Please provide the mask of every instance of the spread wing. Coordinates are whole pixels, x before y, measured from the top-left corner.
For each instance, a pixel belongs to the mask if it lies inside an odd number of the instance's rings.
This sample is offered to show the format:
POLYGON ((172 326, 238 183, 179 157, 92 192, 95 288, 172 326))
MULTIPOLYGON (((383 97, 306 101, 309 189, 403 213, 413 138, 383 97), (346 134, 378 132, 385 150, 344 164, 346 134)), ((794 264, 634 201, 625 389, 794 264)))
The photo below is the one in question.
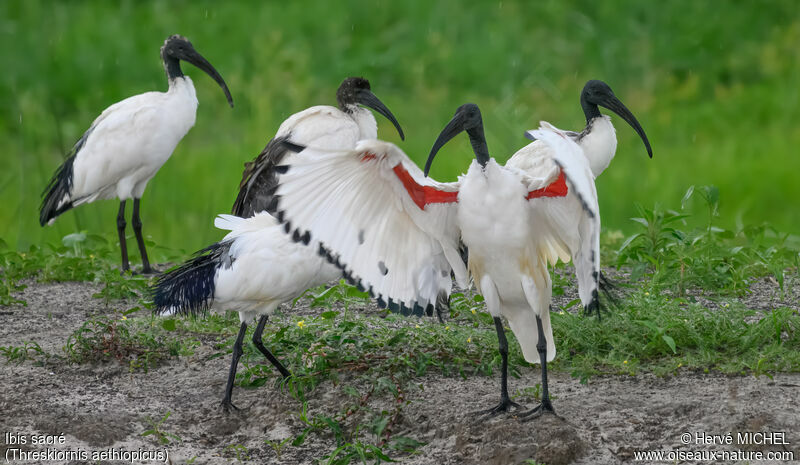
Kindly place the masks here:
POLYGON ((346 279, 368 292, 377 299, 379 305, 404 314, 421 314, 432 309, 440 295, 449 295, 452 284, 451 269, 460 283, 466 283, 466 268, 458 252, 460 232, 456 222, 457 210, 458 183, 440 183, 425 177, 419 168, 395 145, 378 140, 362 140, 350 151, 326 151, 309 147, 294 156, 291 164, 282 168, 277 194, 278 198, 276 216, 294 240, 310 244, 332 263, 341 269, 346 279))
POLYGON ((542 157, 541 166, 555 165, 559 172, 557 181, 544 189, 529 193, 532 228, 538 233, 531 236, 541 253, 545 254, 549 262, 554 264, 559 258, 566 262, 571 258, 575 266, 581 301, 589 312, 599 307, 598 295, 600 266, 599 251, 600 219, 598 200, 592 172, 588 161, 580 148, 568 133, 561 131, 543 121, 539 129, 527 133, 547 145, 547 157, 542 157))
POLYGON ((232 208, 232 214, 242 217, 249 217, 266 210, 272 201, 279 174, 275 168, 284 162, 288 163, 293 155, 283 144, 290 139, 295 143, 315 147, 332 148, 344 150, 352 149, 359 138, 358 125, 337 108, 326 106, 314 106, 293 115, 283 122, 276 135, 253 161, 245 163, 237 197, 232 208))

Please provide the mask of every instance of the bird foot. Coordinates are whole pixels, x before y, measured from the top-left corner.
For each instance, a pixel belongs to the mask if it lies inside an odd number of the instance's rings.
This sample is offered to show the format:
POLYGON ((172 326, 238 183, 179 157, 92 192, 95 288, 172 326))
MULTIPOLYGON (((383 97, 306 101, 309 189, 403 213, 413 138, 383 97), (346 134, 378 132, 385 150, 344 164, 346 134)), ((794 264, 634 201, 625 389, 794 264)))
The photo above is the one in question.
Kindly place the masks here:
POLYGON ((551 403, 549 399, 544 399, 541 403, 532 409, 528 411, 518 415, 521 420, 526 422, 538 418, 545 413, 551 414, 557 416, 551 403))
POLYGON ((475 412, 472 414, 479 417, 485 417, 486 419, 494 417, 502 413, 508 413, 513 409, 517 410, 522 409, 521 405, 506 398, 501 400, 499 404, 492 408, 475 412))
POLYGON ((161 273, 160 271, 153 267, 149 266, 145 267, 140 271, 132 273, 135 275, 151 276, 154 276, 161 273))
POLYGON ((233 404, 231 400, 226 398, 221 402, 221 406, 222 410, 226 413, 236 412, 240 410, 240 409, 233 404))
POLYGON ((589 317, 596 315, 598 321, 602 320, 603 314, 610 314, 609 310, 603 306, 601 306, 598 299, 594 299, 590 304, 585 306, 583 312, 584 316, 589 317))

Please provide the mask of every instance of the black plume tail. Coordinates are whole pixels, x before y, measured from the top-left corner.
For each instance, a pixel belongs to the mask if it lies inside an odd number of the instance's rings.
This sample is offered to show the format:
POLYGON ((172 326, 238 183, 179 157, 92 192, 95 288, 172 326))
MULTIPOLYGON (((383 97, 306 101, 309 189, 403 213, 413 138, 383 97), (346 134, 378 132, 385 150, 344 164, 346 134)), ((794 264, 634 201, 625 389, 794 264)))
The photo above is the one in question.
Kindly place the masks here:
POLYGON ((151 293, 154 303, 154 314, 161 314, 171 311, 183 315, 196 315, 209 309, 213 302, 215 289, 215 279, 217 270, 222 267, 228 268, 232 262, 229 253, 231 243, 227 241, 216 243, 197 252, 194 257, 178 267, 165 273, 159 277, 156 283, 151 289, 151 293))
POLYGON ((72 155, 60 166, 51 179, 42 194, 43 198, 40 208, 40 225, 44 227, 47 223, 73 207, 73 202, 69 200, 59 205, 66 197, 68 199, 72 189, 73 173, 73 166, 75 155, 72 155))

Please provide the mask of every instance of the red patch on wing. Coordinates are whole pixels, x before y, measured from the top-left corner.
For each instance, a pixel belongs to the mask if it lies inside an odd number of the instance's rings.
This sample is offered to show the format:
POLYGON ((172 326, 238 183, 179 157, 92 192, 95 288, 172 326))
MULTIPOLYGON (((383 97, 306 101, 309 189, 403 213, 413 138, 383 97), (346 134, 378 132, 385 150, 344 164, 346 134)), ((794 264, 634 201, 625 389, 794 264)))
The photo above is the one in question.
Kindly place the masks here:
POLYGON ((378 157, 377 156, 376 154, 370 152, 366 152, 361 158, 361 161, 364 162, 372 160, 373 160, 378 157))
POLYGON ((568 189, 563 171, 560 171, 558 178, 553 182, 543 188, 532 191, 530 191, 526 197, 527 200, 543 197, 563 197, 567 195, 568 189))
POLYGON ((400 180, 412 199, 419 208, 424 210, 425 206, 432 203, 448 203, 457 202, 458 192, 450 192, 442 191, 431 186, 425 186, 419 185, 402 165, 398 164, 392 169, 400 180))

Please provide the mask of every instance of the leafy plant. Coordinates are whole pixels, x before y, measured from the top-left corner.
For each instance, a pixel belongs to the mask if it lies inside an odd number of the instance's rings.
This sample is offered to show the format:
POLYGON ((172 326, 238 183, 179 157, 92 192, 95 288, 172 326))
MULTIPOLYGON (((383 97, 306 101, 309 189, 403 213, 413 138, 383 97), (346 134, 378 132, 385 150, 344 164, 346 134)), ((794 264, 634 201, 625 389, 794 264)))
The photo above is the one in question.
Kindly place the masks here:
POLYGON ((140 369, 146 371, 166 357, 178 355, 181 345, 178 341, 166 341, 157 332, 147 331, 131 331, 128 315, 137 312, 137 307, 126 312, 112 316, 100 315, 87 320, 82 326, 70 335, 64 348, 68 361, 75 363, 83 363, 114 359, 122 363, 127 363, 132 371, 140 369))
POLYGON ((617 267, 627 265, 631 267, 631 280, 636 281, 647 275, 655 289, 667 287, 681 296, 689 288, 711 289, 720 294, 741 294, 746 292, 753 277, 772 274, 783 290, 784 282, 784 271, 791 266, 797 267, 798 251, 787 246, 788 235, 778 236, 773 229, 766 226, 741 228, 736 231, 726 230, 713 225, 719 211, 719 190, 712 186, 691 186, 683 197, 682 208, 694 197, 699 196, 705 204, 708 218, 705 229, 686 231, 678 228, 691 215, 670 210, 664 210, 657 204, 652 210, 636 205, 642 216, 633 219, 643 230, 627 238, 618 250, 617 267))
POLYGON ((145 421, 150 425, 150 429, 146 430, 139 435, 143 437, 153 436, 158 444, 163 445, 169 444, 173 441, 181 442, 181 438, 178 435, 162 430, 162 426, 170 416, 171 412, 168 411, 162 418, 155 422, 150 416, 145 416, 145 421))

